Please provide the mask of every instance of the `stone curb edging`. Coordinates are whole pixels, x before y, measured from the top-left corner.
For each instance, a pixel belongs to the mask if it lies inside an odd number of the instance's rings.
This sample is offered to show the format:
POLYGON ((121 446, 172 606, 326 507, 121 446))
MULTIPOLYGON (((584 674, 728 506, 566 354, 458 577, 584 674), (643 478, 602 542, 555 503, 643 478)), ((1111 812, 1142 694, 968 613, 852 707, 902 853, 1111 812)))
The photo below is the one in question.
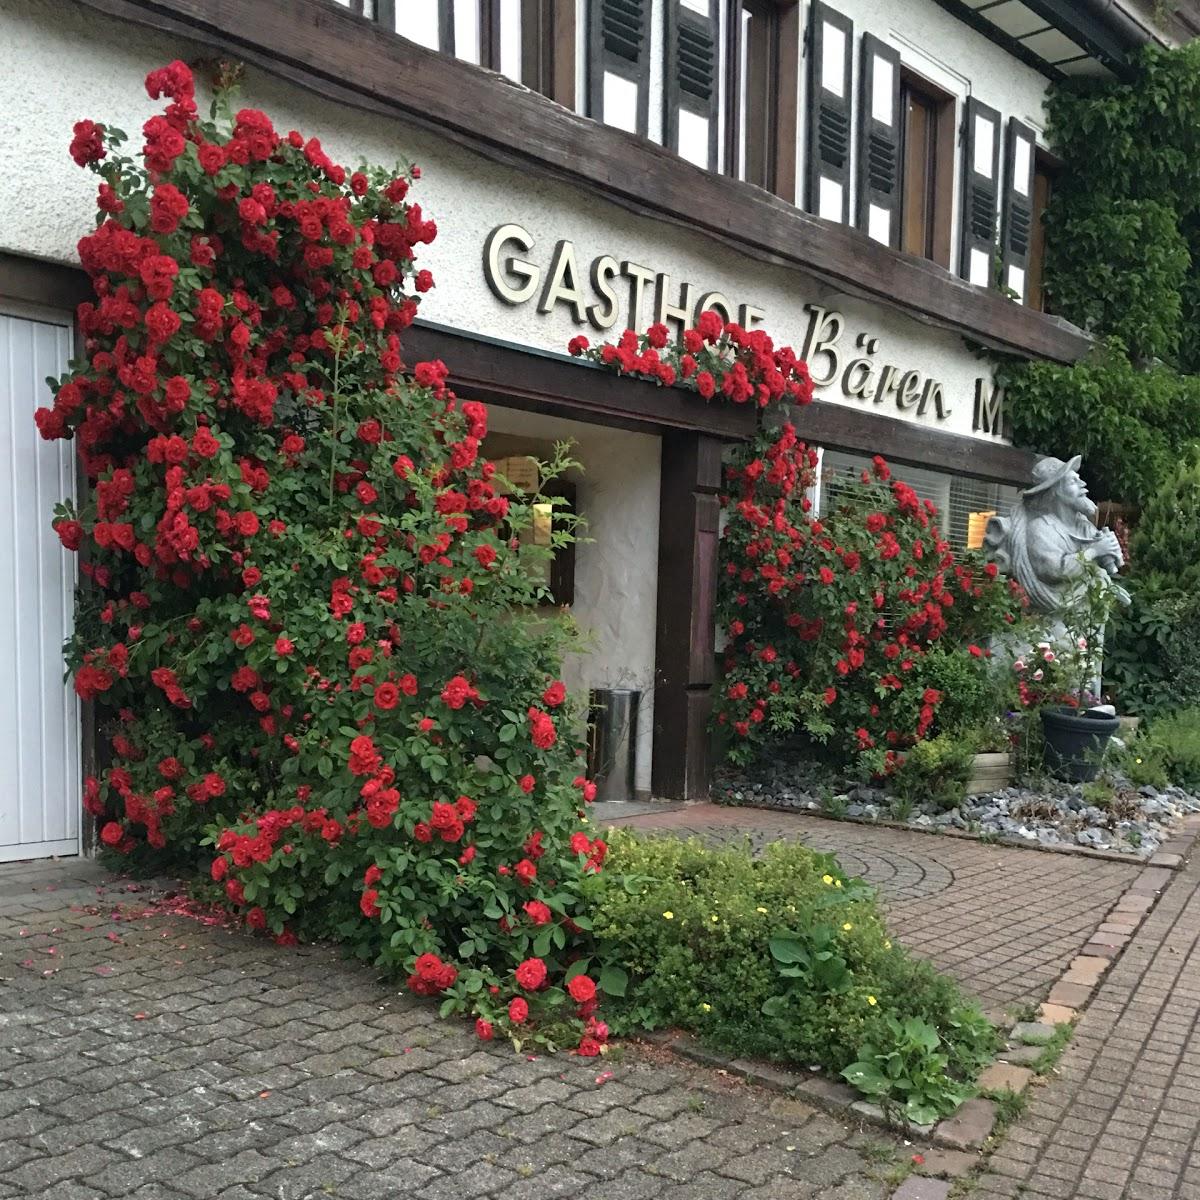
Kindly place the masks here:
MULTIPOLYGON (((697 1063, 744 1079, 748 1082, 783 1094, 837 1117, 852 1116, 864 1124, 894 1132, 902 1132, 906 1137, 953 1150, 961 1148, 955 1137, 943 1141, 938 1132, 950 1117, 936 1125, 923 1126, 903 1125, 889 1120, 881 1107, 864 1100, 847 1084, 820 1073, 802 1073, 797 1070, 741 1058, 707 1047, 691 1035, 679 1030, 641 1032, 639 1039, 670 1050, 697 1063)), ((973 1102, 968 1100, 958 1112, 973 1102)))
MULTIPOLYGON (((1182 832, 1165 844, 1124 891, 1041 1004, 1037 1021, 1017 1023, 1009 1033, 1008 1048, 979 1076, 978 1085, 984 1091, 1024 1092, 1036 1075, 1021 1060, 1033 1062, 1059 1026, 1073 1023, 1090 1001, 1101 980, 1155 906, 1174 871, 1180 868, 1200 833, 1200 814, 1191 814, 1182 821, 1182 832)), ((655 1031, 642 1034, 641 1039, 672 1050, 684 1057, 794 1098, 838 1117, 852 1115, 861 1122, 931 1144, 945 1161, 941 1174, 964 1175, 975 1163, 996 1126, 996 1104, 982 1096, 967 1100, 954 1113, 931 1126, 900 1125, 888 1119, 882 1108, 861 1099, 849 1085, 820 1074, 800 1072, 712 1050, 682 1031, 655 1031)))
MULTIPOLYGON (((724 808, 756 809, 762 811, 789 813, 843 823, 966 840, 985 845, 995 845, 1058 854, 1081 856, 1130 865, 1162 866, 1178 870, 1196 834, 1182 840, 1178 835, 1163 843, 1156 853, 1145 859, 1115 851, 1064 843, 1047 845, 1036 841, 1004 837, 985 837, 979 834, 950 827, 919 826, 891 820, 832 815, 820 809, 803 809, 779 802, 730 802, 718 797, 712 803, 724 808)), ((1188 819, 1199 814, 1190 814, 1180 823, 1186 830, 1188 819)))

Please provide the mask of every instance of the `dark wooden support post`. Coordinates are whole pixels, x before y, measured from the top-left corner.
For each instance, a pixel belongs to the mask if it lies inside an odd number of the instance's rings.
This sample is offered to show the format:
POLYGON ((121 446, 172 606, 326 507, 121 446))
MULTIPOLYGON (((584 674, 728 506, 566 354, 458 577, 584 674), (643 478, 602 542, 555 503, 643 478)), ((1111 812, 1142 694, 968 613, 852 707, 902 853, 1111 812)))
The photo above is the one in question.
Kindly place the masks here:
POLYGON ((715 670, 714 651, 719 528, 719 501, 723 442, 717 437, 681 431, 665 433, 662 440, 652 787, 654 796, 665 799, 708 799, 710 785, 709 726, 715 670))

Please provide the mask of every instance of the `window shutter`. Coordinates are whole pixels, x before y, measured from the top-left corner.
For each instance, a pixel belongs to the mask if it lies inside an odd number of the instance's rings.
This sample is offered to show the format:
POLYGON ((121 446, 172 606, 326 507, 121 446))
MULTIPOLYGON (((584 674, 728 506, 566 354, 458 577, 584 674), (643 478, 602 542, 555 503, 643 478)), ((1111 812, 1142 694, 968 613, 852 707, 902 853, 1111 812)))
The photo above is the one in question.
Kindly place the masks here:
POLYGON ((999 180, 999 159, 1001 120, 1000 113, 970 96, 966 102, 965 110, 962 232, 959 271, 961 276, 979 286, 990 286, 992 275, 992 261, 995 250, 999 180))
POLYGON ((588 59, 588 95, 589 115, 608 124, 645 136, 648 132, 649 94, 649 15, 651 0, 591 0, 589 18, 588 59))
POLYGON ((860 73, 861 88, 857 186, 858 225, 875 240, 893 247, 899 245, 901 182, 900 157, 901 131, 900 86, 900 55, 872 34, 863 34, 860 73))
POLYGON ((810 17, 808 93, 808 209, 819 216, 843 223, 850 220, 850 182, 852 107, 851 84, 853 44, 853 23, 819 0, 814 0, 810 17))
POLYGON ((714 0, 669 0, 667 8, 665 69, 665 144, 690 162, 711 170, 717 169, 718 137, 718 95, 717 74, 719 22, 714 0))
POLYGON ((1010 118, 1007 126, 1002 221, 1002 264, 1004 285, 1017 295, 1019 302, 1025 303, 1028 291, 1027 280, 1032 233, 1036 135, 1032 128, 1015 118, 1010 118))

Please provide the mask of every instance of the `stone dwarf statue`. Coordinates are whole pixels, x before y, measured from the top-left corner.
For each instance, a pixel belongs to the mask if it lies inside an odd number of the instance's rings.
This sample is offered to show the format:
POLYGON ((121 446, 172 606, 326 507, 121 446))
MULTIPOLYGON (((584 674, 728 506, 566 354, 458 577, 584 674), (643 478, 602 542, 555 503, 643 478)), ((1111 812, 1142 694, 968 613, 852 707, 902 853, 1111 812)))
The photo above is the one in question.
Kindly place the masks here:
MULTIPOLYGON (((1098 510, 1078 472, 1082 456, 1076 455, 1066 462, 1049 456, 1040 460, 1033 468, 1034 483, 1022 492, 1007 517, 990 517, 985 530, 984 545, 988 558, 1022 585, 1034 610, 1059 619, 1072 607, 1072 596, 1083 581, 1087 559, 1095 563, 1111 579, 1116 577, 1125 560, 1115 533, 1110 528, 1098 529, 1092 522, 1098 510)), ((1126 605, 1130 599, 1123 588, 1113 582, 1117 601, 1126 605)))

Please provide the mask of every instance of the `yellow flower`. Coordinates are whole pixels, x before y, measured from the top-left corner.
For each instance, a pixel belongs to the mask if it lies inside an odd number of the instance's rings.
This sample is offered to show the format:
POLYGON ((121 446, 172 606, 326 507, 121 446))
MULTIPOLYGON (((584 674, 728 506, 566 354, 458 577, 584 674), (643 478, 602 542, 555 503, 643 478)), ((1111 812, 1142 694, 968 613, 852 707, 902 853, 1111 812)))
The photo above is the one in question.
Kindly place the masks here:
POLYGON ((867 995, 867 1001, 868 1005, 873 1006, 877 1006, 877 998, 873 995, 867 995))
POLYGON ((674 918, 674 912, 667 910, 669 911, 664 911, 662 915, 665 919, 670 920, 674 918))
POLYGON ((838 888, 842 888, 843 884, 841 880, 839 879, 835 881, 834 887, 838 888))
POLYGON ((762 906, 758 906, 756 909, 757 913, 766 914, 768 913, 768 909, 762 906))
POLYGON ((710 914, 710 921, 714 923, 719 923, 719 917, 715 914, 710 914))
POLYGON ((889 951, 892 948, 892 944, 890 940, 885 939, 884 944, 884 948, 889 951))
POLYGON ((1139 757, 1135 759, 1135 763, 1140 765, 1141 764, 1143 760, 1139 757))
POLYGON ((711 1005, 707 1003, 701 1003, 700 1007, 702 1012, 706 1013, 711 1012, 711 1005))
POLYGON ((829 874, 825 874, 822 878, 824 884, 828 885, 832 885, 834 881, 833 877, 829 874))
POLYGON ((853 926, 850 922, 845 922, 842 927, 843 931, 847 931, 848 932, 852 930, 853 926))

